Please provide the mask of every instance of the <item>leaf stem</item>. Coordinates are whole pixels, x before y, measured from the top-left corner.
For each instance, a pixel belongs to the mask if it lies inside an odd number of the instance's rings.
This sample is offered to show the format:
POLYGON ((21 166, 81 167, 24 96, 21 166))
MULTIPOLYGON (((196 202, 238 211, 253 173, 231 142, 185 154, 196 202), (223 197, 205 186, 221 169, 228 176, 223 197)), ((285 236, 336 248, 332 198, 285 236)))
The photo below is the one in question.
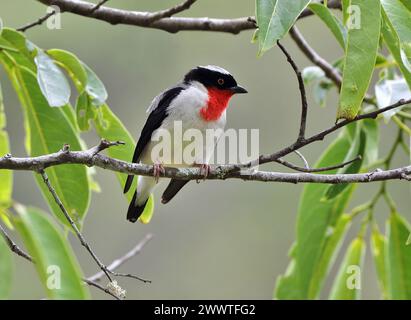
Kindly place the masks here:
POLYGON ((411 129, 403 122, 401 120, 398 116, 394 115, 392 118, 395 123, 396 123, 398 127, 410 136, 411 136, 411 129))

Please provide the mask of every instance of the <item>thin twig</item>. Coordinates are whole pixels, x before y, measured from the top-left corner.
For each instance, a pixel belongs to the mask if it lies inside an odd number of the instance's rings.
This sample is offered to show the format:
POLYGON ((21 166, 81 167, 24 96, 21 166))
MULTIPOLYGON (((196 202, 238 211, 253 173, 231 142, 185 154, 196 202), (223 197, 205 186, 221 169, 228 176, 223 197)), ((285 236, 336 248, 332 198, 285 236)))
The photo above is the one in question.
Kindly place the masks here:
POLYGON ((306 56, 309 60, 323 70, 326 76, 339 88, 341 88, 342 78, 337 69, 336 69, 317 53, 308 43, 295 25, 290 30, 290 36, 295 42, 299 48, 306 56))
POLYGON ((21 27, 17 28, 17 31, 25 32, 27 30, 35 26, 37 26, 41 25, 47 20, 51 17, 55 15, 57 12, 58 11, 54 10, 49 13, 48 13, 41 17, 37 20, 33 22, 27 24, 21 27))
MULTIPOLYGON (((328 61, 323 58, 310 46, 296 26, 293 26, 290 30, 290 35, 299 48, 311 62, 323 70, 327 78, 329 78, 337 87, 339 89, 341 88, 343 79, 338 70, 331 65, 328 61)), ((367 95, 364 99, 364 101, 371 104, 375 104, 372 97, 367 95)))
POLYGON ((127 273, 120 273, 112 271, 109 270, 108 272, 114 276, 119 277, 129 278, 134 279, 140 281, 144 283, 151 283, 151 280, 149 280, 145 279, 133 274, 127 273))
MULTIPOLYGON (((0 233, 2 234, 6 241, 11 251, 29 261, 33 263, 35 263, 32 257, 27 253, 21 249, 19 247, 11 238, 7 233, 4 228, 0 225, 0 233)), ((86 279, 82 279, 85 283, 91 286, 93 286, 112 296, 117 299, 121 299, 115 295, 107 289, 96 283, 92 280, 86 279)))
POLYGON ((3 227, 4 226, 0 225, 0 231, 7 243, 11 251, 22 257, 27 260, 33 262, 33 260, 31 256, 20 248, 11 238, 3 227))
POLYGON ((95 282, 88 279, 83 279, 84 282, 90 286, 96 287, 98 289, 106 293, 107 294, 111 295, 113 297, 118 300, 122 300, 122 299, 110 291, 109 289, 105 288, 99 284, 95 282))
POLYGON ((78 228, 74 221, 69 214, 60 199, 55 190, 51 184, 45 170, 41 169, 39 173, 42 177, 44 182, 49 190, 55 201, 59 207, 79 239, 81 244, 85 247, 95 261, 108 278, 111 283, 112 279, 106 269, 106 268, 91 248, 78 228))
MULTIPOLYGON (((147 234, 134 248, 125 254, 121 257, 115 260, 109 265, 108 264, 107 269, 110 273, 117 269, 129 260, 139 254, 149 241, 152 239, 153 235, 151 234, 147 234)), ((89 277, 88 276, 88 280, 93 281, 99 281, 104 275, 105 274, 101 271, 89 277)), ((148 282, 145 279, 144 282, 148 282)))
POLYGON ((286 57, 289 63, 293 69, 296 75, 298 80, 299 88, 301 99, 301 114, 300 127, 298 136, 297 141, 301 141, 305 139, 306 123, 307 116, 308 106, 305 87, 303 79, 301 73, 292 57, 291 56, 282 44, 278 41, 277 40, 277 44, 286 57))
POLYGON ((306 169, 309 169, 310 167, 308 163, 308 162, 304 156, 300 151, 296 150, 293 152, 298 155, 302 160, 306 169))
POLYGON ((176 14, 189 9, 197 0, 186 0, 180 4, 165 10, 158 11, 151 14, 150 15, 148 19, 149 22, 152 23, 159 20, 164 18, 168 18, 175 15, 176 14))
MULTIPOLYGON (((259 164, 262 164, 272 162, 299 149, 316 141, 322 141, 325 137, 341 128, 346 126, 351 123, 366 119, 375 119, 379 115, 390 110, 392 110, 401 106, 411 103, 411 99, 406 100, 402 99, 397 102, 384 108, 378 109, 374 111, 368 113, 357 115, 354 119, 348 120, 344 120, 333 125, 333 126, 299 142, 297 142, 278 151, 274 153, 267 155, 263 155, 259 157, 259 164)), ((245 165, 251 166, 255 164, 255 162, 251 162, 245 165)))
POLYGON ((90 14, 92 14, 98 10, 106 3, 110 0, 102 0, 100 1, 91 9, 90 14))
MULTIPOLYGON (((16 29, 18 31, 24 32, 31 28, 36 27, 34 26, 39 26, 41 25, 51 17, 58 13, 60 11, 54 10, 31 23, 29 23, 23 26, 16 29)), ((102 0, 90 9, 90 14, 92 14, 96 11, 107 2, 110 0, 102 0)))
POLYGON ((280 158, 275 161, 276 162, 296 171, 310 173, 315 173, 329 171, 342 168, 348 165, 361 159, 361 158, 362 157, 358 156, 357 157, 349 161, 344 162, 340 164, 332 166, 317 168, 313 168, 307 167, 303 168, 303 167, 296 166, 293 164, 280 158))

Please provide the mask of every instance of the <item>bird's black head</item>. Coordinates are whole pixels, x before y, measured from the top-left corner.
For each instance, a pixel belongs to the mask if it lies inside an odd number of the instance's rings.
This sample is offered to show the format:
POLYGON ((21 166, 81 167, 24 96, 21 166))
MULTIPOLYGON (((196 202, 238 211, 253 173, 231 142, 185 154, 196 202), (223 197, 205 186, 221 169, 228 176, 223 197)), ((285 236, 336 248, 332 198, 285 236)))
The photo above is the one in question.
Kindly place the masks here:
POLYGON ((232 75, 227 71, 221 67, 213 66, 199 66, 194 68, 187 73, 184 78, 184 82, 188 83, 196 81, 202 84, 207 88, 214 88, 222 90, 229 90, 235 93, 247 93, 246 89, 238 85, 236 81, 232 75))

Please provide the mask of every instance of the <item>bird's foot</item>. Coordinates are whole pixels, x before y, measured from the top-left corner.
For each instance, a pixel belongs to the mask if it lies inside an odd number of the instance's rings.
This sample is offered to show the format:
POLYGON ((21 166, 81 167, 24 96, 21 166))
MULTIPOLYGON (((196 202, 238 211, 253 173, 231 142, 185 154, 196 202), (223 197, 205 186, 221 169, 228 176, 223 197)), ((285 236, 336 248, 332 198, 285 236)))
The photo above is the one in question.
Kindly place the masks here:
MULTIPOLYGON (((211 168, 212 167, 208 164, 196 164, 194 165, 200 168, 200 175, 204 176, 203 177, 203 182, 207 178, 210 172, 211 168)), ((199 183, 199 180, 197 180, 197 183, 199 183)))
POLYGON ((165 170, 163 165, 160 161, 156 161, 153 165, 153 175, 156 183, 158 183, 160 176, 160 174, 165 175, 165 170))

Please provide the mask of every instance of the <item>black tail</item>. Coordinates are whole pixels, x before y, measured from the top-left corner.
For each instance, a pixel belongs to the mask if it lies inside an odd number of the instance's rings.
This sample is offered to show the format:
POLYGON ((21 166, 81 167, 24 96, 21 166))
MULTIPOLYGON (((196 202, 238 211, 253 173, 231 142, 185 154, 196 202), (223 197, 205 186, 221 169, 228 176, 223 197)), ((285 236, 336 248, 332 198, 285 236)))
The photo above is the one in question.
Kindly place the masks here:
POLYGON ((168 203, 179 191, 182 188, 190 181, 188 180, 181 180, 171 179, 170 183, 169 184, 163 194, 161 202, 164 204, 168 203))
POLYGON ((140 206, 135 204, 136 200, 137 192, 134 192, 134 194, 129 206, 127 214, 127 220, 133 223, 135 223, 141 215, 143 212, 148 201, 148 198, 144 203, 144 204, 140 206))

